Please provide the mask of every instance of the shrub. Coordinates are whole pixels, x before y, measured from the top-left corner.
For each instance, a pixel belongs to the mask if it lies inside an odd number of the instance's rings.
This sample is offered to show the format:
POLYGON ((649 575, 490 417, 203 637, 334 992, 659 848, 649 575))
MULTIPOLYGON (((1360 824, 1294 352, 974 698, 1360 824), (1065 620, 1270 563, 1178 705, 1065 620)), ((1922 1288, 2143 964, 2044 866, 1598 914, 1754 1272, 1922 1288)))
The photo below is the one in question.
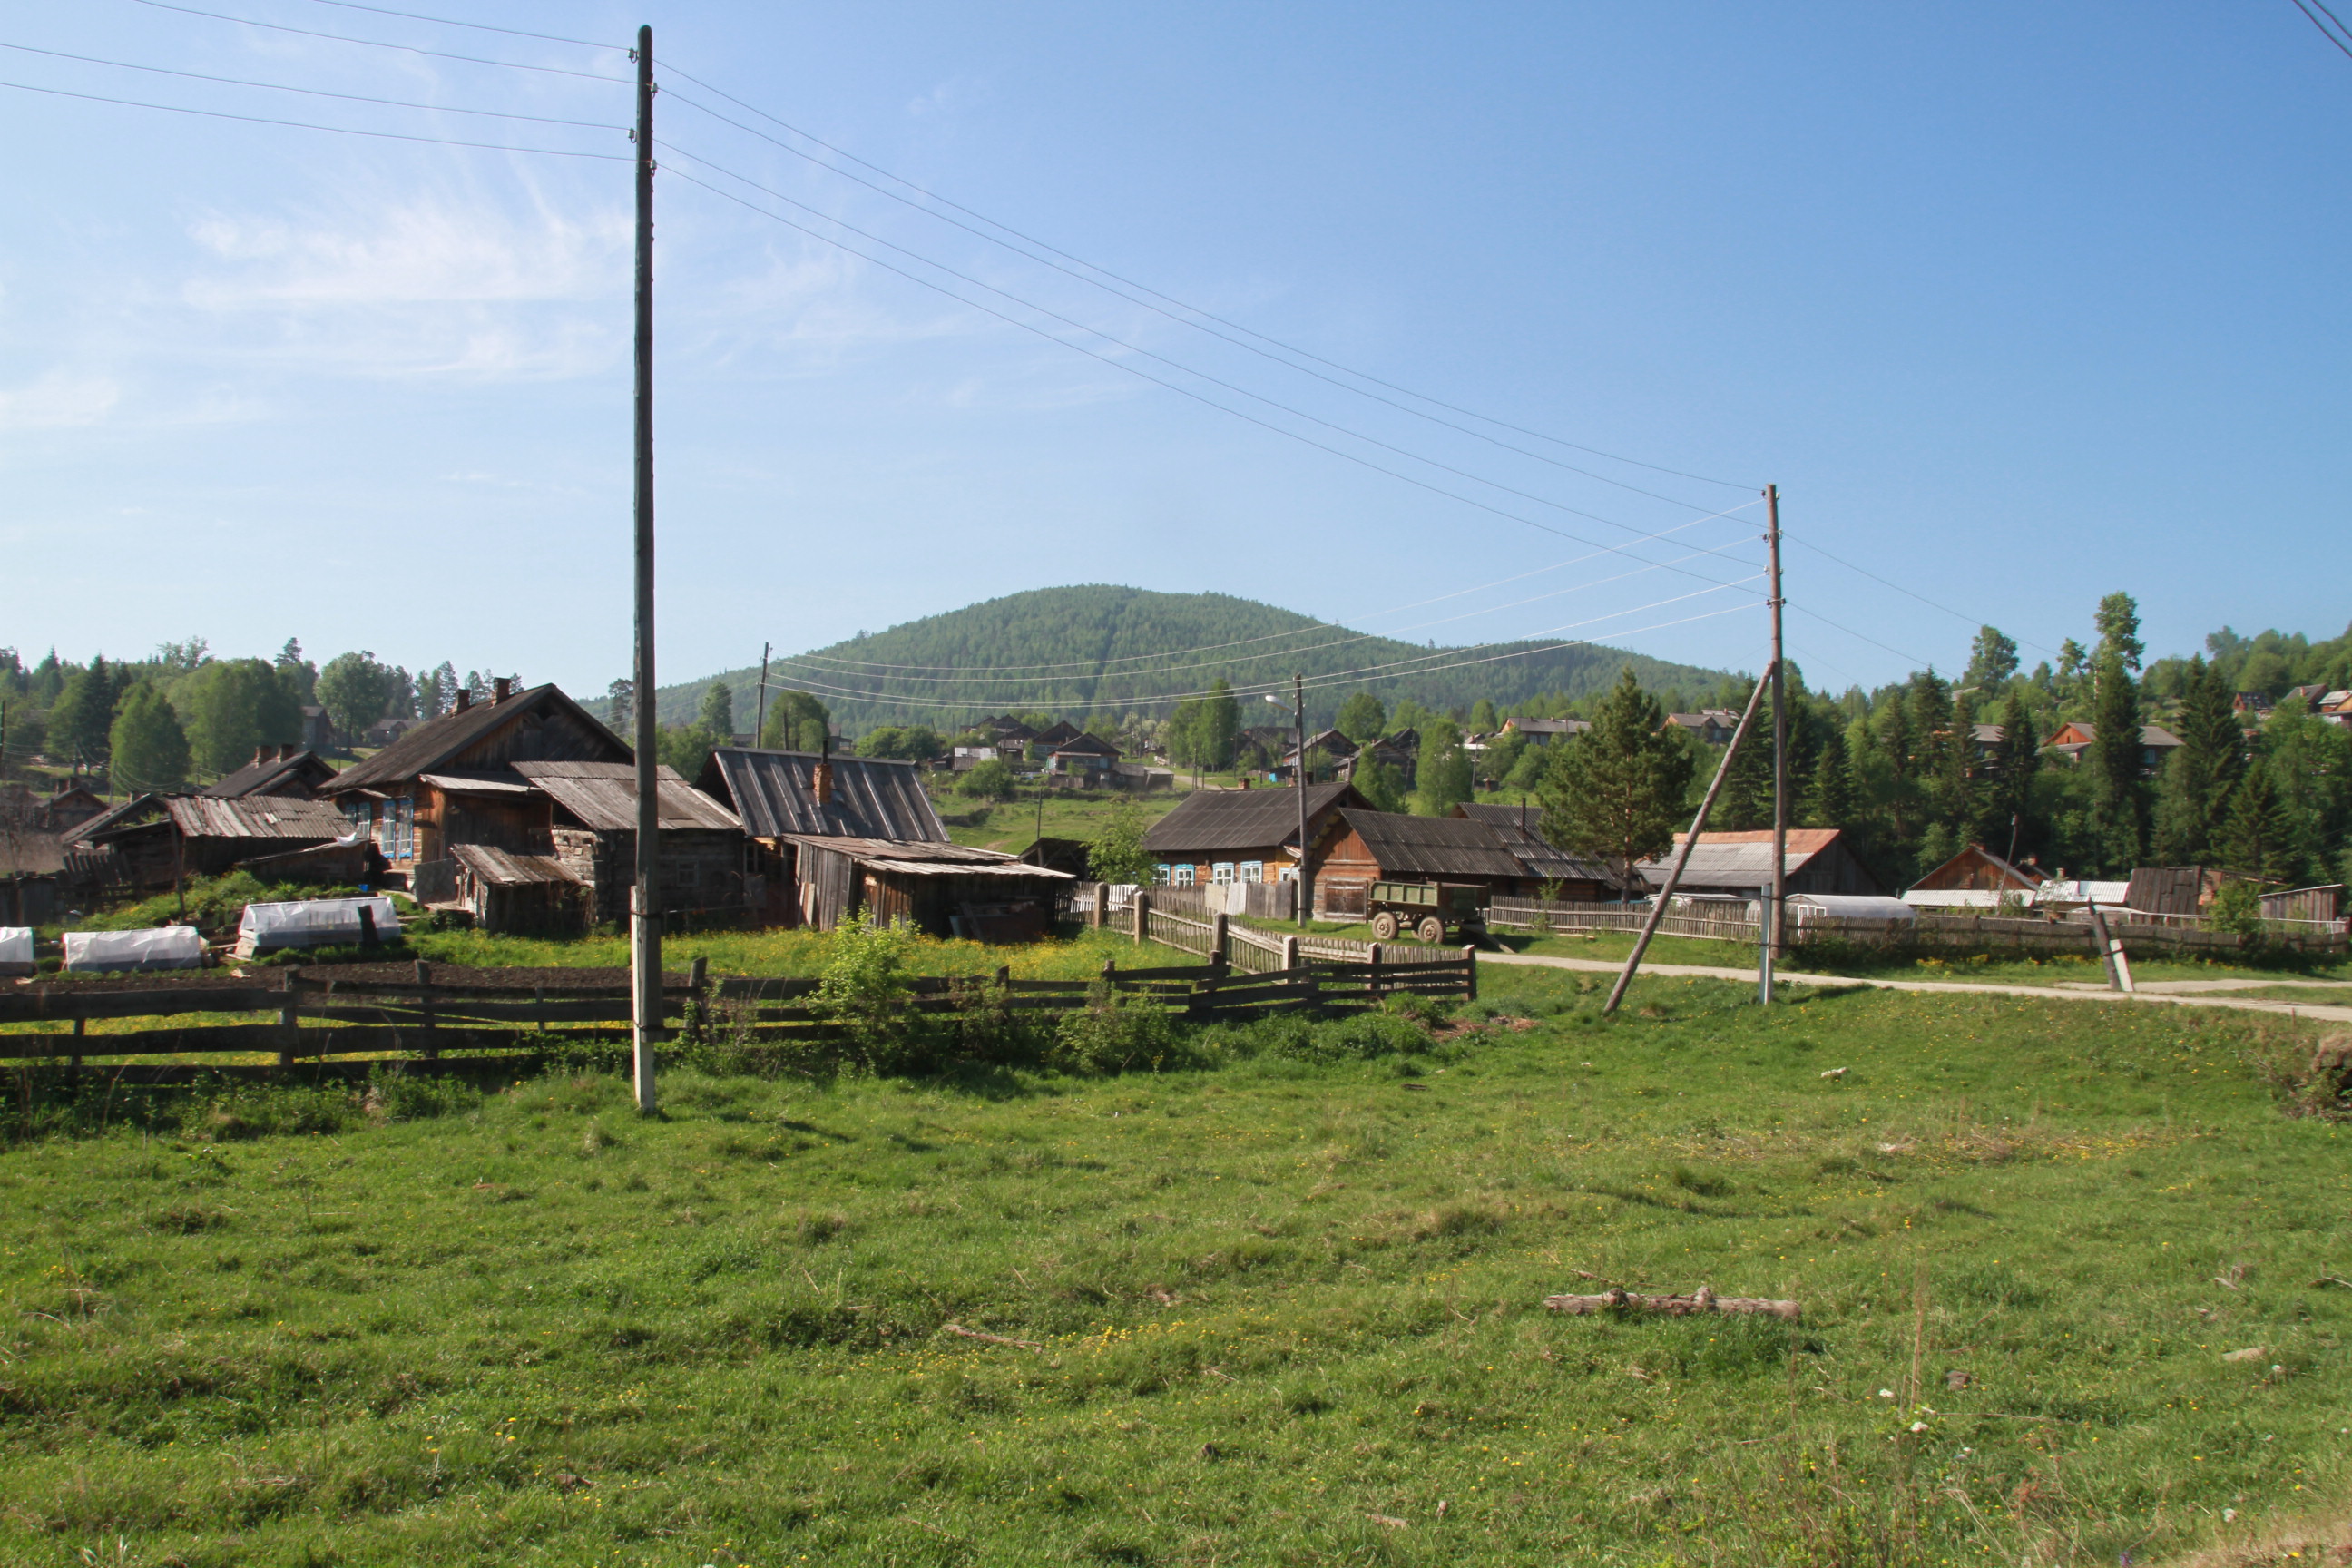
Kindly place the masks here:
POLYGON ((1173 1059, 1181 1049, 1175 1016, 1154 998, 1132 993, 1122 994, 1107 984, 1098 983, 1090 988, 1086 1007, 1064 1015, 1057 1027, 1050 1063, 1066 1070, 1089 1072, 1154 1071, 1181 1064, 1173 1059))
POLYGON ((828 941, 828 954, 813 1003, 819 1014, 840 1028, 843 1058, 870 1073, 905 1069, 920 1047, 921 1020, 916 1010, 906 962, 916 937, 912 927, 905 922, 886 923, 863 911, 837 928, 828 941))
POLYGON ((2214 893, 2208 911, 2213 931, 2247 937, 2259 937, 2264 932, 2259 892, 2253 882, 2232 879, 2223 881, 2214 893))
POLYGON ((971 798, 993 801, 1012 799, 1014 789, 1014 776, 1009 765, 1001 759, 992 758, 981 762, 961 776, 957 784, 958 792, 971 798))

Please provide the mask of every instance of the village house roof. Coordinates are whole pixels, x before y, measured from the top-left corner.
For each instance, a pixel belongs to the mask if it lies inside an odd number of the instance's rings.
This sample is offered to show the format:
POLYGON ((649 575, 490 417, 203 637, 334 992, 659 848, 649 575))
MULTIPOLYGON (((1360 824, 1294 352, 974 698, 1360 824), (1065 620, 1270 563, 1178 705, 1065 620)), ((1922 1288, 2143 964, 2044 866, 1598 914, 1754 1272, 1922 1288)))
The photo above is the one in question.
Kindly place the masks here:
POLYGON ((1738 710, 1727 709, 1706 709, 1693 712, 1668 713, 1665 723, 1695 732, 1703 739, 1711 740, 1719 733, 1727 737, 1738 729, 1742 714, 1738 710))
POLYGON ((747 834, 762 838, 796 835, 846 836, 892 841, 945 842, 949 837, 923 787, 915 763, 839 756, 831 757, 831 799, 822 806, 815 802, 814 773, 822 759, 817 754, 749 748, 725 748, 714 751, 697 783, 701 792, 732 806, 747 834))
MULTIPOLYGON (((1681 882, 1692 888, 1764 886, 1771 881, 1772 830, 1703 833, 1693 848, 1681 882)), ((1837 846, 1841 831, 1833 828, 1802 829, 1787 830, 1784 876, 1792 877, 1817 857, 1837 846)), ((1639 863, 1634 869, 1653 887, 1663 887, 1672 865, 1674 851, 1662 858, 1639 863)), ((1689 835, 1677 832, 1674 841, 1680 846, 1689 835)))
POLYGON ((1504 721, 1504 729, 1516 731, 1530 738, 1544 737, 1570 737, 1589 731, 1591 726, 1589 721, 1575 719, 1539 719, 1511 717, 1504 721))
MULTIPOLYGON (((2072 721, 2061 728, 2047 744, 2053 749, 2087 745, 2096 741, 2096 725, 2088 721, 2072 721)), ((2159 726, 2149 724, 2140 728, 2140 744, 2146 749, 2167 749, 2178 747, 2183 743, 2179 738, 2159 726)))
POLYGON ((1057 721, 1053 725, 1031 737, 1034 742, 1050 747, 1058 746, 1076 738, 1081 732, 1077 726, 1066 720, 1057 721))
POLYGON ((1055 746, 1052 754, 1055 756, 1075 755, 1101 756, 1116 759, 1121 755, 1119 749, 1109 742, 1091 734, 1082 733, 1055 746))
POLYGON ((94 843, 96 835, 111 829, 143 821, 163 814, 163 797, 151 794, 141 794, 64 831, 59 837, 68 844, 94 843))
MULTIPOLYGON (((1293 789, 1194 792, 1147 830, 1141 846, 1147 852, 1164 857, 1297 846, 1301 799, 1293 789)), ((1335 782, 1308 786, 1305 802, 1310 824, 1337 806, 1370 807, 1370 802, 1349 784, 1335 782)))
POLYGON ((1528 876, 1556 881, 1591 881, 1614 887, 1616 879, 1606 868, 1562 851, 1541 837, 1542 808, 1491 804, 1458 804, 1454 809, 1455 816, 1486 824, 1506 847, 1520 860, 1528 876))
MULTIPOLYGON (((525 761, 513 763, 515 773, 551 798, 583 826, 598 832, 634 832, 637 825, 637 795, 635 763, 564 761, 525 761)), ((657 767, 656 809, 659 830, 740 829, 737 817, 717 800, 693 787, 678 773, 665 765, 657 767)))
POLYGON ((847 857, 862 868, 920 876, 984 876, 1017 879, 1064 881, 1073 879, 1071 873, 1030 862, 1011 854, 952 843, 877 839, 853 836, 793 834, 782 836, 797 846, 826 850, 847 857))
MULTIPOLYGON (((210 837, 330 841, 351 836, 356 830, 334 805, 305 798, 265 796, 225 800, 195 795, 164 796, 163 810, 173 827, 186 838, 210 837)), ((110 840, 152 825, 143 822, 109 827, 98 837, 110 840)))
POLYGON ((456 843, 448 847, 451 858, 486 885, 507 887, 577 882, 578 879, 553 857, 515 853, 486 845, 456 843))
POLYGON ((633 757, 632 750, 597 720, 551 683, 510 695, 505 701, 479 701, 417 726, 382 751, 336 775, 320 788, 324 795, 366 787, 409 783, 424 773, 446 769, 460 754, 495 735, 503 727, 561 714, 607 755, 599 760, 625 762, 633 757))
POLYGON ((336 776, 336 770, 310 750, 289 745, 259 748, 254 761, 199 792, 203 795, 217 798, 282 795, 308 795, 336 776))
POLYGON ((2038 889, 2042 879, 2038 875, 2024 871, 1979 844, 1972 843, 1942 863, 1922 874, 1912 886, 1911 891, 1980 890, 1996 894, 2005 891, 2025 894, 2038 889))
POLYGON ((1364 809, 1346 809, 1339 813, 1347 825, 1361 840, 1384 876, 1405 878, 1469 877, 1518 879, 1529 873, 1486 821, 1466 817, 1428 817, 1364 809))
MULTIPOLYGON (((1328 729, 1324 731, 1307 736, 1305 744, 1309 751, 1320 749, 1330 758, 1344 759, 1353 756, 1359 749, 1357 743, 1336 729, 1328 729)), ((1297 746, 1293 744, 1286 749, 1286 755, 1296 758, 1297 746)))

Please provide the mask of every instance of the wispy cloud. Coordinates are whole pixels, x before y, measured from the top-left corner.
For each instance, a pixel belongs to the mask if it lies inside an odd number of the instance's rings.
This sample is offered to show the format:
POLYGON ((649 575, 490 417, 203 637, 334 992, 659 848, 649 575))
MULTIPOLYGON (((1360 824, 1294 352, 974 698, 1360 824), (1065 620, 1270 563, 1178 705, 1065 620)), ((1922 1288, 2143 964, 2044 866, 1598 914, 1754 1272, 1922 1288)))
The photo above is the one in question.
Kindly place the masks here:
POLYGON ((15 389, 0 389, 0 432, 97 425, 106 420, 121 401, 121 386, 110 376, 74 370, 52 370, 28 384, 15 389))

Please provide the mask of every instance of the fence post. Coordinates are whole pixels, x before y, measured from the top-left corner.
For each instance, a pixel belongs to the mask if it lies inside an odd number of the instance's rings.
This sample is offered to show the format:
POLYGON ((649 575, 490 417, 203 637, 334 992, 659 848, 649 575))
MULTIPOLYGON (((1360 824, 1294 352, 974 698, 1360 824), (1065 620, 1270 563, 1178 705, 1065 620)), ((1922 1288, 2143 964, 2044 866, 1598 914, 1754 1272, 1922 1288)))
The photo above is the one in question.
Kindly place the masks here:
POLYGON ((285 971, 279 987, 286 994, 278 1013, 279 1040, 278 1065, 281 1069, 289 1069, 294 1064, 294 1047, 298 1038, 298 1012, 293 994, 295 973, 290 967, 285 971))
POLYGON ((1228 963, 1229 914, 1219 912, 1213 915, 1212 921, 1212 943, 1209 956, 1212 965, 1221 970, 1228 963))
POLYGON ((1299 947, 1299 940, 1295 933, 1284 936, 1282 951, 1282 966, 1286 972, 1300 968, 1302 961, 1299 947))
POLYGON ((1150 904, 1150 894, 1139 887, 1132 901, 1134 924, 1133 929, 1133 941, 1139 946, 1148 939, 1148 926, 1150 904))
POLYGON ((2095 902, 2085 906, 2095 934, 2095 942, 2106 968, 2111 987, 2118 992, 2132 993, 2135 989, 2126 956, 2120 942, 2111 934, 2103 912, 2095 902))
POLYGON ((1475 944, 1465 944, 1462 950, 1465 971, 1465 999, 1474 1002, 1477 999, 1477 949, 1475 944))
POLYGON ((440 1055, 435 1032, 436 1027, 432 998, 429 994, 430 970, 427 961, 418 959, 415 963, 415 981, 419 990, 419 1009, 424 1039, 422 1054, 425 1060, 437 1060, 440 1055))
POLYGON ((1370 973, 1367 982, 1367 993, 1377 999, 1383 994, 1381 984, 1381 968, 1384 945, 1377 941, 1369 944, 1369 958, 1370 973))
POLYGON ((1088 918, 1089 930, 1100 930, 1105 922, 1105 906, 1108 891, 1108 884, 1097 881, 1093 884, 1093 897, 1088 918))
POLYGON ((697 1044, 704 1043, 704 1016, 707 1011, 707 989, 708 962, 706 957, 698 955, 690 962, 688 981, 688 1016, 682 1021, 687 1024, 691 1040, 697 1044))

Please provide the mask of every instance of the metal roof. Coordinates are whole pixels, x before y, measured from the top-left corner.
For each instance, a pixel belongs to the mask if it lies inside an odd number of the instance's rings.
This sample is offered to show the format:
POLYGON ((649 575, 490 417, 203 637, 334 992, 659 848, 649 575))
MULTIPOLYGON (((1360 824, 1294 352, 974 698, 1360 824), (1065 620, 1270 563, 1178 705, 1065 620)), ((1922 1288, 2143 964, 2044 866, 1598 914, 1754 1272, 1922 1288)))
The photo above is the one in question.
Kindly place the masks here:
POLYGON ((698 784, 702 792, 732 805, 745 831, 759 838, 796 835, 846 836, 894 841, 945 842, 949 837, 922 786, 919 769, 913 763, 838 756, 832 757, 833 787, 830 802, 820 807, 814 800, 814 778, 820 758, 817 754, 748 748, 724 748, 714 751, 698 784))
POLYGON ((1340 813, 1348 826, 1362 839, 1384 876, 1519 878, 1529 873, 1487 823, 1466 817, 1431 817, 1348 808, 1340 813))
POLYGON ((632 756, 631 748, 551 683, 511 695, 505 702, 481 701, 416 726, 390 745, 322 784, 322 793, 333 794, 362 786, 405 781, 433 770, 505 725, 531 711, 560 705, 578 721, 610 742, 617 760, 632 756))
POLYGON ((58 836, 65 844, 93 843, 97 834, 146 820, 162 810, 162 799, 152 794, 141 794, 95 816, 64 830, 58 836))
POLYGON ((517 854, 484 845, 463 844, 449 846, 451 857, 485 883, 500 887, 574 882, 578 880, 553 857, 517 854))
POLYGON ((1022 879, 1072 880, 1072 874, 1023 860, 1013 855, 947 842, 894 841, 846 836, 787 835, 794 845, 842 854, 866 868, 917 875, 950 876, 993 876, 1022 879))
MULTIPOLYGON (((1142 846, 1147 852, 1162 856, 1297 846, 1300 799, 1294 788, 1194 792, 1147 830, 1142 846)), ((1335 782, 1309 786, 1305 803, 1310 822, 1336 806, 1369 807, 1370 803, 1349 784, 1335 782)))
POLYGON ((236 798, 266 793, 270 788, 308 774, 321 774, 320 784, 334 776, 335 770, 312 751, 303 750, 286 756, 249 763, 198 792, 206 796, 220 798, 236 798))
MULTIPOLYGON (((636 826, 637 796, 635 763, 570 761, 529 761, 513 763, 514 771, 591 830, 633 832, 636 826)), ((740 830, 738 818, 717 800, 693 788, 680 774, 665 765, 657 768, 656 809, 661 831, 697 829, 740 830)))
MULTIPOLYGON (((1763 887, 1771 881, 1772 835, 1769 829, 1703 834, 1692 850, 1681 884, 1692 888, 1724 887, 1763 887)), ((1792 876, 1839 838, 1838 829, 1789 829, 1783 874, 1792 876)), ((1664 886, 1675 853, 1671 850, 1665 857, 1640 863, 1635 869, 1651 886, 1664 886)), ((1675 835, 1677 847, 1688 835, 1675 835)))
POLYGON ((1528 875, 1549 880, 1597 882, 1615 887, 1615 877, 1601 863, 1583 859, 1556 847, 1541 837, 1542 808, 1494 804, 1463 804, 1455 806, 1457 816, 1486 824, 1525 867, 1528 875))
POLYGON ((420 773, 416 781, 449 793, 497 795, 530 795, 536 793, 530 784, 510 770, 494 773, 441 772, 420 773))
POLYGON ((224 799, 191 795, 167 797, 163 804, 173 824, 184 837, 331 841, 352 836, 357 829, 332 804, 293 797, 259 796, 224 799))

